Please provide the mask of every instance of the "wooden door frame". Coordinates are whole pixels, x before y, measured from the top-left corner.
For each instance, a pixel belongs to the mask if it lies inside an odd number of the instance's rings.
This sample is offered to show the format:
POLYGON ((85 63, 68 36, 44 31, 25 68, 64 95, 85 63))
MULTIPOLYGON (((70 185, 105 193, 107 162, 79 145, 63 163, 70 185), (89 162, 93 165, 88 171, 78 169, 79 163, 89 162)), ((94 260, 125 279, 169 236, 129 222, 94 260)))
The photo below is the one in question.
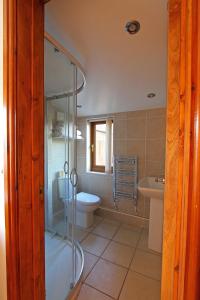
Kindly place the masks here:
POLYGON ((199 299, 200 246, 199 238, 200 226, 200 188, 198 183, 200 174, 200 129, 199 125, 200 113, 200 2, 197 0, 170 0, 168 4, 169 16, 168 43, 168 93, 167 116, 166 162, 166 181, 165 194, 164 217, 163 256, 162 283, 162 300, 174 299, 178 300, 189 299, 199 299))
POLYGON ((4 102, 4 107, 6 116, 7 139, 5 142, 5 200, 6 234, 7 276, 7 287, 8 299, 13 300, 24 299, 28 300, 45 298, 44 273, 44 198, 43 194, 44 178, 44 132, 43 128, 44 124, 44 81, 43 76, 44 62, 44 6, 42 1, 38 0, 4 0, 4 102))
MULTIPOLYGON (((6 113, 7 140, 5 142, 5 189, 6 235, 8 300, 41 300, 45 298, 44 261, 44 197, 43 193, 44 179, 44 141, 43 137, 44 115, 43 65, 44 9, 42 0, 4 0, 4 105, 6 113)), ((200 10, 198 0, 169 0, 168 8, 169 10, 168 85, 166 161, 166 179, 164 225, 162 288, 162 300, 194 300, 199 299, 198 275, 199 271, 199 254, 200 248, 198 236, 200 228, 199 203, 200 199, 198 182, 200 177, 200 164, 199 160, 200 138, 199 120, 200 116, 200 77, 199 73, 200 63, 200 10)))

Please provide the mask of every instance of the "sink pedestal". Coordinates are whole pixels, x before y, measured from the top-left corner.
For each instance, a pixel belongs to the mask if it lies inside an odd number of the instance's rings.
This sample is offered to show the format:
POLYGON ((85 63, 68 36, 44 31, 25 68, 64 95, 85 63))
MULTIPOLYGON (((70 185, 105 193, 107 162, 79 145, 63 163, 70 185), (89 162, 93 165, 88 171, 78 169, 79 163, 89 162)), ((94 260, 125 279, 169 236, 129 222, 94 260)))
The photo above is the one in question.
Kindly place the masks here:
POLYGON ((142 179, 141 179, 138 185, 138 189, 144 197, 146 197, 150 198, 150 213, 149 228, 149 232, 148 247, 153 250, 161 253, 162 251, 162 247, 163 225, 163 213, 164 185, 162 182, 158 182, 155 177, 146 177, 142 179))
POLYGON ((159 199, 155 198, 150 198, 150 213, 149 228, 149 232, 148 247, 153 250, 161 253, 162 252, 162 248, 163 228, 163 201, 159 199))

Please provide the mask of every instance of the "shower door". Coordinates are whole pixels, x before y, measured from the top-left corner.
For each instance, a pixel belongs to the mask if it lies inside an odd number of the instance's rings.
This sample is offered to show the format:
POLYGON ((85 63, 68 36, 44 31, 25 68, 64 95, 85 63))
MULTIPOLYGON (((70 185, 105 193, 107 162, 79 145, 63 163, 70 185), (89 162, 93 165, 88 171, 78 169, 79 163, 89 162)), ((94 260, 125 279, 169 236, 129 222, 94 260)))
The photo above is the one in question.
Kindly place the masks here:
POLYGON ((73 288, 78 278, 77 269, 77 245, 75 240, 76 208, 76 198, 78 178, 76 169, 77 165, 77 152, 76 148, 77 128, 76 124, 77 98, 76 94, 77 86, 77 67, 69 61, 64 54, 60 52, 49 42, 45 40, 45 51, 46 55, 45 70, 45 90, 52 92, 50 93, 58 96, 46 96, 45 129, 45 212, 46 250, 46 296, 47 300, 55 299, 56 295, 60 295, 60 300, 65 299, 73 288), (55 79, 58 75, 62 82, 55 79), (51 66, 47 65, 47 61, 51 61, 51 66), (52 253, 54 253, 54 258, 52 261, 52 253))

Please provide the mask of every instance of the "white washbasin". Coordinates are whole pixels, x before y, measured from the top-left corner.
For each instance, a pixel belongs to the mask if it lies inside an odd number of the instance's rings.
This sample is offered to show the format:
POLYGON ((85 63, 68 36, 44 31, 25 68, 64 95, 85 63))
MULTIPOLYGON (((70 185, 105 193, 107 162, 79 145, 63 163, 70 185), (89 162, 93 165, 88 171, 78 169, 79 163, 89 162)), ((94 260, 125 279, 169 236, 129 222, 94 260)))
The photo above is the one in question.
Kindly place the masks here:
POLYGON ((163 199, 164 195, 164 184, 161 182, 156 182, 156 177, 145 177, 139 181, 138 185, 138 189, 142 194, 142 195, 146 197, 159 199, 163 199))
POLYGON ((163 207, 164 201, 160 201, 164 199, 164 185, 162 182, 158 182, 156 181, 156 177, 145 177, 139 181, 138 188, 138 189, 142 194, 143 196, 151 198, 150 199, 150 209, 149 224, 149 228, 148 247, 153 250, 158 252, 162 252, 162 246, 163 232, 162 234, 163 226, 163 207))

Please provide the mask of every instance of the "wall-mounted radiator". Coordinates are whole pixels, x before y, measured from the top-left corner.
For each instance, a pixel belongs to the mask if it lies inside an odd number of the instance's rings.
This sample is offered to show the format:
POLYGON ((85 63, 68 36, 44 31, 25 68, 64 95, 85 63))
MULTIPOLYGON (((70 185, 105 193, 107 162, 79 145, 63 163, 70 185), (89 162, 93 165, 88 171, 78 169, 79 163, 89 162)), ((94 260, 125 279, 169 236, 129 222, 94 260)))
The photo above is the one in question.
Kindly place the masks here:
POLYGON ((118 203, 120 199, 127 198, 132 199, 135 206, 136 213, 137 211, 137 160, 137 156, 114 156, 113 175, 113 196, 115 207, 117 210, 118 208, 118 203))

